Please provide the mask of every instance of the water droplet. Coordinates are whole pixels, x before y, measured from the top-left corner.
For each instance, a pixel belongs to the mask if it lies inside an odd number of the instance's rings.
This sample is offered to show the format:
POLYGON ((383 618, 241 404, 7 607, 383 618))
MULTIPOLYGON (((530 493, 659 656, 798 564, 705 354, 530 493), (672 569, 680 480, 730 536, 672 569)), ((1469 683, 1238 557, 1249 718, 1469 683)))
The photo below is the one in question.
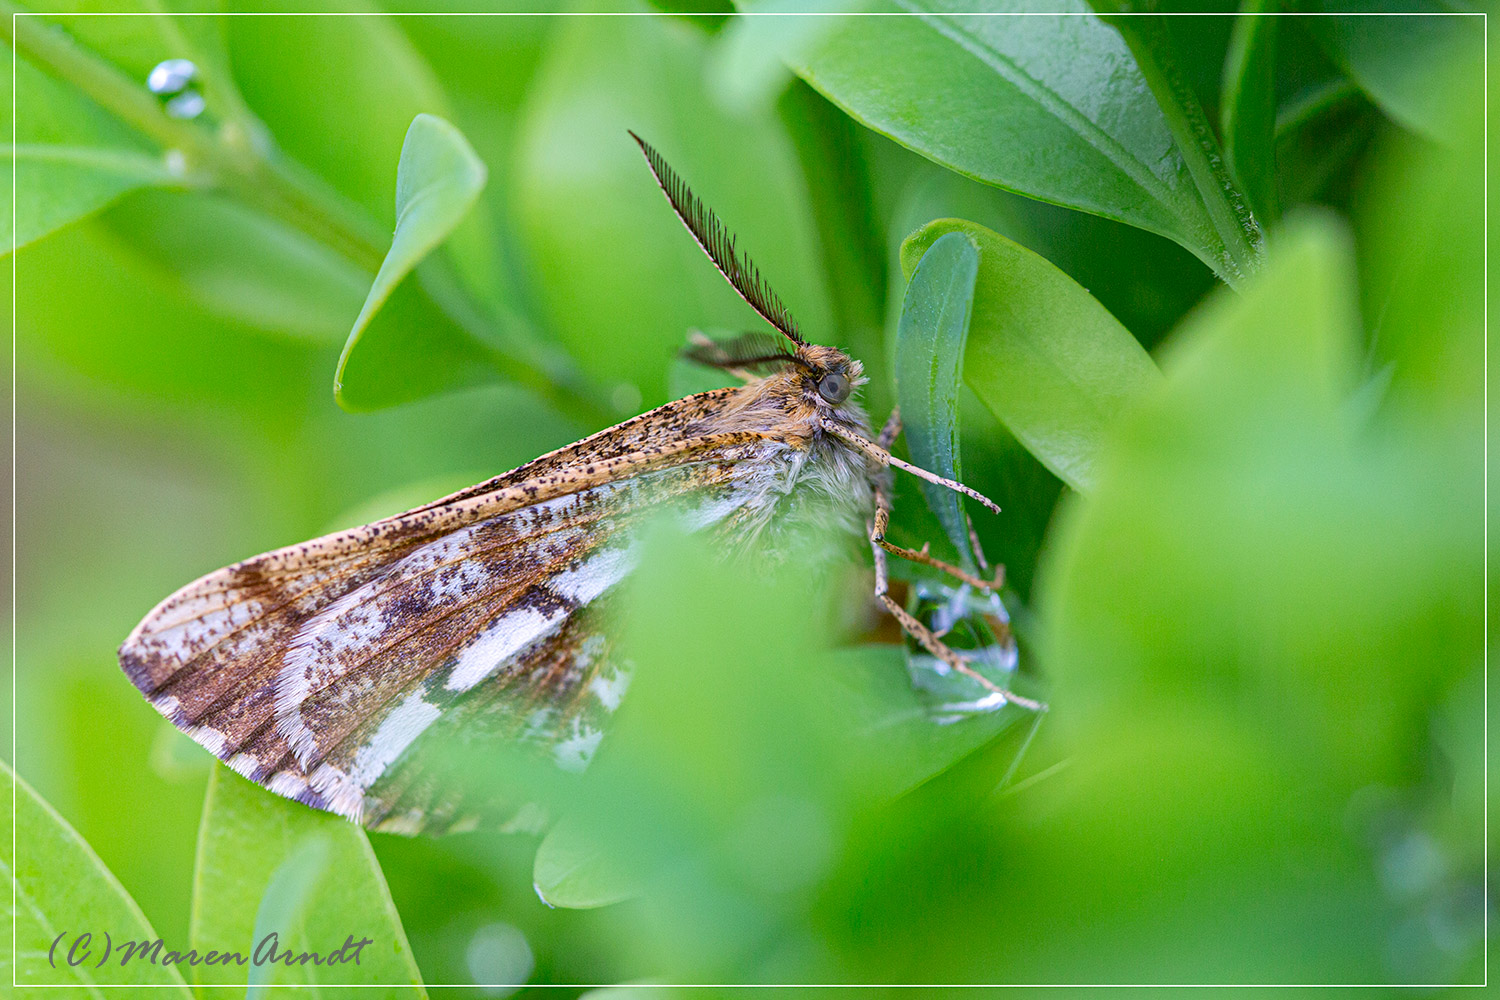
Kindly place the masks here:
POLYGON ((197 69, 194 63, 187 59, 175 58, 162 61, 153 68, 148 76, 147 87, 152 93, 165 96, 179 94, 197 77, 197 69))
POLYGON ((182 178, 187 174, 187 162, 185 154, 179 149, 168 149, 163 156, 166 170, 174 177, 182 178))
MULTIPOLYGON (((1006 688, 1017 667, 1018 652, 1006 612, 998 594, 977 591, 965 584, 957 586, 934 580, 921 580, 912 585, 914 604, 908 609, 946 644, 966 658, 973 669, 1000 688, 1006 688)), ((1005 697, 976 683, 972 678, 960 674, 907 637, 907 667, 913 685, 926 704, 933 721, 942 724, 956 722, 968 716, 1001 710, 1008 702, 1005 697)))
POLYGON ((205 101, 201 93, 195 90, 187 90, 170 99, 166 104, 165 109, 169 116, 180 119, 191 119, 201 115, 205 108, 205 101))

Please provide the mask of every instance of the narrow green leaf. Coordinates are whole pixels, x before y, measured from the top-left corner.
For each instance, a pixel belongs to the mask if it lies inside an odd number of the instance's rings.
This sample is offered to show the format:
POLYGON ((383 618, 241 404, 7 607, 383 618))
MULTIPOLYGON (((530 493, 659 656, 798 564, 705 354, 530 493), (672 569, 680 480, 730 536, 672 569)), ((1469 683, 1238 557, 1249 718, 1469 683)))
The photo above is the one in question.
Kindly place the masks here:
POLYGON ((219 765, 210 780, 199 837, 191 931, 194 948, 246 955, 290 952, 336 953, 334 962, 198 966, 194 978, 200 984, 272 986, 298 984, 317 987, 320 996, 369 995, 361 989, 339 990, 325 984, 387 984, 388 996, 425 997, 422 981, 383 876, 363 830, 346 820, 293 803, 267 792, 219 765))
POLYGON ((1159 382, 1159 372, 1143 348, 1088 292, 1043 258, 985 228, 962 220, 936 220, 907 238, 901 250, 903 271, 910 275, 927 249, 946 233, 963 232, 979 247, 980 262, 963 370, 966 383, 1031 453, 1075 490, 1086 491, 1092 486, 1095 463, 1103 437, 1119 414, 1133 399, 1159 382))
POLYGON ((992 16, 1009 12, 1028 12, 1032 5, 1016 0, 998 5, 970 0, 877 0, 864 6, 872 13, 895 13, 903 16, 831 16, 824 32, 792 34, 797 43, 781 54, 799 75, 862 123, 960 174, 1036 198, 1128 223, 1174 239, 1226 278, 1236 274, 1236 250, 1226 244, 1188 166, 1174 144, 1173 132, 1119 34, 1088 13, 1086 5, 1075 0, 1057 6, 1073 16, 992 16))
POLYGON ((459 131, 444 120, 423 113, 411 122, 398 164, 396 190, 396 227, 391 245, 344 346, 335 379, 335 395, 349 409, 372 409, 494 379, 501 361, 496 352, 434 304, 417 268, 443 243, 473 207, 486 181, 487 170, 459 131))
MULTIPOLYGON (((14 829, 8 807, 0 824, 0 865, 8 883, 2 891, 14 894, 17 908, 13 913, 16 954, 9 953, 13 935, 5 933, 0 948, 0 981, 16 983, 23 996, 58 996, 60 991, 27 989, 39 985, 64 986, 61 995, 103 997, 111 992, 97 988, 104 985, 135 984, 154 987, 153 995, 176 996, 188 1000, 192 996, 176 966, 137 958, 122 966, 119 951, 129 942, 154 942, 158 937, 135 902, 79 834, 4 763, 0 761, 0 796, 15 797, 14 829), (67 961, 70 949, 78 964, 67 961), (10 855, 13 841, 18 855, 10 855), (90 937, 79 943, 82 933, 90 937)), ((172 943, 165 944, 162 953, 175 950, 172 943)))
MULTIPOLYGON (((963 362, 980 260, 979 247, 963 232, 950 232, 936 239, 918 261, 908 285, 897 330, 895 368, 898 400, 904 424, 904 434, 913 462, 939 475, 962 482, 959 443, 959 407, 963 362)), ((974 571, 976 564, 969 537, 968 525, 958 494, 942 486, 921 481, 922 492, 967 569, 974 571)))
POLYGON ((1276 106, 1275 58, 1278 17, 1266 12, 1279 8, 1278 0, 1246 0, 1236 21, 1225 62, 1220 111, 1225 156, 1233 179, 1248 200, 1253 214, 1265 225, 1273 224, 1280 212, 1276 199, 1276 161, 1275 152, 1276 106))
MULTIPOLYGON (((1406 16, 1326 16, 1305 18, 1305 25, 1329 55, 1387 115, 1403 126, 1432 139, 1454 142, 1483 126, 1478 98, 1484 82, 1484 19, 1479 13, 1459 13, 1439 0, 1419 0, 1401 7, 1406 16), (1453 100, 1464 90, 1473 100, 1453 100)), ((1315 5, 1332 14, 1352 13, 1347 3, 1315 5)))

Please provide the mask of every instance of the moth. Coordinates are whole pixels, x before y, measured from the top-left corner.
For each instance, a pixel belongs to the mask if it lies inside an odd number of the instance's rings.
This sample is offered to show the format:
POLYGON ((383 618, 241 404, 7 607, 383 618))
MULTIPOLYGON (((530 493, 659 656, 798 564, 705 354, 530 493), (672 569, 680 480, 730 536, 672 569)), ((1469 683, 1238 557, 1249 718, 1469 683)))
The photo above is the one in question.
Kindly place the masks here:
POLYGON ((772 328, 718 343, 699 337, 686 352, 691 359, 738 374, 744 384, 690 395, 616 425, 484 482, 402 514, 247 559, 198 579, 160 602, 130 634, 118 652, 123 672, 159 712, 236 772, 283 796, 386 832, 438 833, 523 822, 457 783, 451 747, 479 754, 496 740, 525 743, 571 770, 586 766, 630 680, 611 639, 609 604, 640 558, 634 530, 655 508, 675 504, 691 528, 729 547, 767 539, 795 523, 815 532, 868 537, 874 557, 874 596, 928 652, 1001 698, 1032 706, 981 675, 888 594, 887 553, 926 564, 982 590, 995 584, 886 539, 893 467, 997 506, 974 490, 904 462, 888 450, 901 429, 895 412, 877 435, 853 395, 865 380, 861 363, 833 347, 811 344, 732 235, 651 146, 631 132, 673 210, 724 277, 772 328))

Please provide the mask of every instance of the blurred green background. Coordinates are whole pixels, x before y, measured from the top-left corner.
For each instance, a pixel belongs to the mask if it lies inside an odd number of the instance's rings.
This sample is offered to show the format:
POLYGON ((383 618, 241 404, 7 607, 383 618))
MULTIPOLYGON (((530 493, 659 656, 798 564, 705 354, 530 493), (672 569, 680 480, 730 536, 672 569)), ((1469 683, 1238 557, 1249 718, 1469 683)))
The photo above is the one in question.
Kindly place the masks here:
MULTIPOLYGON (((922 3, 895 19, 856 16, 884 5, 823 5, 827 18, 684 16, 645 6, 581 7, 566 17, 432 15, 457 3, 342 5, 359 17, 9 16, 15 76, 16 598, 15 770, 57 817, 23 791, 12 869, 26 899, 20 931, 144 920, 173 947, 243 943, 279 918, 323 950, 367 926, 386 951, 357 968, 285 970, 278 981, 441 983, 982 982, 1473 983, 1483 979, 1484 740, 1483 21, 1445 0, 1417 19, 1268 16, 1354 7, 1248 0, 1241 17, 1131 18, 1132 5, 922 3), (1005 565, 1025 687, 1052 705, 1041 724, 1015 709, 942 727, 922 716, 898 648, 853 637, 801 574, 747 582, 666 535, 629 595, 624 631, 639 666, 631 701, 586 780, 562 784, 515 761, 454 761, 486 777, 506 771, 569 819, 547 838, 483 833, 434 840, 371 835, 250 788, 161 720, 118 671, 113 650, 146 611, 185 581, 240 558, 422 503, 712 381, 674 358, 688 331, 758 325, 668 211, 625 129, 647 137, 732 227, 811 338, 864 359, 877 424, 895 400, 896 336, 910 272, 937 233, 965 232, 979 253, 961 409, 964 479, 1005 508, 975 521, 990 556, 1005 565), (156 64, 191 57, 205 111, 179 119, 144 84, 156 64), (1077 17, 967 17, 1057 7, 1077 17)), ((944 537, 917 488, 899 483, 895 538, 907 544, 944 537)), ((18 981, 85 984, 21 949, 18 981)), ((169 13, 177 6, 78 3, 45 8, 169 13)), ((239 983, 244 972, 182 970, 188 984, 239 983)), ((841 614, 860 619, 862 578, 841 614)))

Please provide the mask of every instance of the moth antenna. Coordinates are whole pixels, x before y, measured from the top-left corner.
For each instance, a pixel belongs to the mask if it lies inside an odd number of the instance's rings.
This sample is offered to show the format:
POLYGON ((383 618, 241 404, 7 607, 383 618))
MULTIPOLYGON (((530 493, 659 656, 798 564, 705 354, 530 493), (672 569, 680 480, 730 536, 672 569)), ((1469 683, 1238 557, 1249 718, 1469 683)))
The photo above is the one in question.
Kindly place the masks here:
POLYGON ((800 347, 806 343, 789 311, 765 281, 751 258, 737 248, 735 238, 713 212, 699 199, 653 147, 634 132, 628 130, 641 149, 656 180, 668 199, 674 211, 714 264, 746 302, 775 328, 800 347))
POLYGON ((819 422, 823 430, 853 445, 860 451, 879 462, 913 474, 929 482, 940 485, 975 499, 996 513, 1001 513, 1001 508, 991 500, 977 491, 960 483, 940 476, 898 458, 877 444, 854 433, 825 418, 819 422))

